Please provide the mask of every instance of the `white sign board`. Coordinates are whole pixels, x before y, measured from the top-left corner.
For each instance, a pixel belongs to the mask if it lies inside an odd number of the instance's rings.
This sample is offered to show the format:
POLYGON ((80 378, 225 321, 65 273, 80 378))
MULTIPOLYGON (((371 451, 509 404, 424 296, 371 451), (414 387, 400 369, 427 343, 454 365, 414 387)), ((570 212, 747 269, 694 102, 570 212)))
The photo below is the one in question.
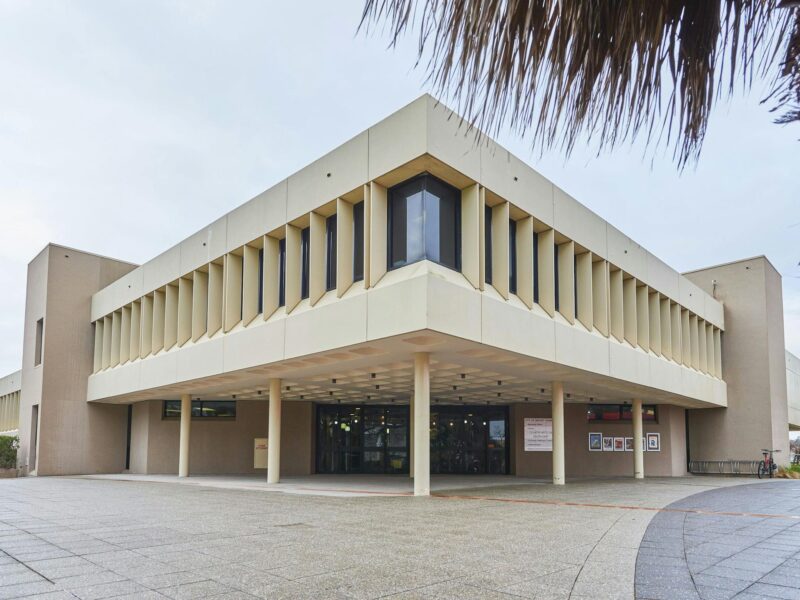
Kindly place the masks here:
POLYGON ((268 438, 254 438, 254 469, 266 469, 268 466, 268 438))
POLYGON ((552 451, 552 418, 524 418, 524 451, 552 451))

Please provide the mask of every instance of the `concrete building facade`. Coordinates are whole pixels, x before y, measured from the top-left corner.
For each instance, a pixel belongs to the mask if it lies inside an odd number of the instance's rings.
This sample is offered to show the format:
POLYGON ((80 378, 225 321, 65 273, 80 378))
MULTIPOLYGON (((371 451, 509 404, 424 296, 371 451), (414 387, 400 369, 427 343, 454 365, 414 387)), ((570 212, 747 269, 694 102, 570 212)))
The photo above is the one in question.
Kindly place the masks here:
POLYGON ((788 450, 789 416, 779 275, 763 257, 681 275, 514 156, 473 129, 430 96, 422 97, 140 267, 51 244, 29 266, 20 414, 20 469, 37 475, 131 471, 135 473, 264 473, 270 482, 292 473, 401 473, 414 477, 415 494, 428 494, 430 473, 486 473, 549 477, 558 485, 573 475, 685 475, 690 456, 756 458, 762 446, 788 450))

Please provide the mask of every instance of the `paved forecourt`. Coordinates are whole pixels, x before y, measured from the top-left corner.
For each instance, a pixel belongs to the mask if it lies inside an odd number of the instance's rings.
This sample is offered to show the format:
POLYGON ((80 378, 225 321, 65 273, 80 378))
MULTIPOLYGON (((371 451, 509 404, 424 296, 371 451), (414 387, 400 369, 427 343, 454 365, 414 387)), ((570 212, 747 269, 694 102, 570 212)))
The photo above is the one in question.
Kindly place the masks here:
POLYGON ((530 484, 439 491, 429 498, 402 496, 338 497, 276 493, 195 485, 81 478, 26 478, 0 482, 0 599, 40 595, 44 598, 380 598, 631 598, 634 593, 634 573, 640 542, 658 508, 697 492, 738 484, 743 480, 711 478, 628 479, 574 482, 564 487, 530 484))
POLYGON ((800 481, 774 480, 766 483, 711 490, 694 495, 673 503, 654 517, 647 529, 638 554, 636 573, 636 598, 654 600, 681 598, 688 600, 754 600, 762 598, 800 598, 800 481))

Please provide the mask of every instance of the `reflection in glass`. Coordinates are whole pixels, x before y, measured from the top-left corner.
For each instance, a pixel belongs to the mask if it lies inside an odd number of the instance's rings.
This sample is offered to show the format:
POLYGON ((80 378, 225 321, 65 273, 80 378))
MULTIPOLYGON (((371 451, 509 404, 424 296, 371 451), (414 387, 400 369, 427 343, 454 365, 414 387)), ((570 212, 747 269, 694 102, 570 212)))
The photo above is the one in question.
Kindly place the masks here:
POLYGON ((456 270, 460 270, 460 191, 430 175, 425 174, 389 189, 389 217, 388 221, 389 245, 388 267, 392 269, 424 259, 430 260, 456 270))

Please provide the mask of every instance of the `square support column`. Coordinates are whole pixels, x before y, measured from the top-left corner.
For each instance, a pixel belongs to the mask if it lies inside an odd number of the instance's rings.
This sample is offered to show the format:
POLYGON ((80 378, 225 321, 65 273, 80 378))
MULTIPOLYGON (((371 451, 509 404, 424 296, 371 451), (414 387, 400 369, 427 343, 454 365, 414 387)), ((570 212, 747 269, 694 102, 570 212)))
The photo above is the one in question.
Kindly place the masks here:
POLYGON ((634 399, 632 403, 633 438, 634 462, 634 477, 637 479, 644 479, 643 448, 643 426, 642 403, 641 399, 634 399))
POLYGON ((553 485, 565 485, 565 454, 564 431, 564 403, 563 384, 560 382, 552 382, 552 400, 551 404, 552 420, 552 437, 553 485))
POLYGON ((425 353, 414 353, 414 360, 413 440, 414 496, 430 496, 430 378, 429 355, 425 353))
POLYGON ((269 383, 269 411, 268 434, 268 464, 267 483, 278 483, 280 479, 280 459, 281 427, 281 379, 271 379, 269 383))
POLYGON ((181 398, 180 429, 179 454, 179 477, 189 477, 189 472, 190 433, 191 425, 191 396, 185 393, 181 398))

